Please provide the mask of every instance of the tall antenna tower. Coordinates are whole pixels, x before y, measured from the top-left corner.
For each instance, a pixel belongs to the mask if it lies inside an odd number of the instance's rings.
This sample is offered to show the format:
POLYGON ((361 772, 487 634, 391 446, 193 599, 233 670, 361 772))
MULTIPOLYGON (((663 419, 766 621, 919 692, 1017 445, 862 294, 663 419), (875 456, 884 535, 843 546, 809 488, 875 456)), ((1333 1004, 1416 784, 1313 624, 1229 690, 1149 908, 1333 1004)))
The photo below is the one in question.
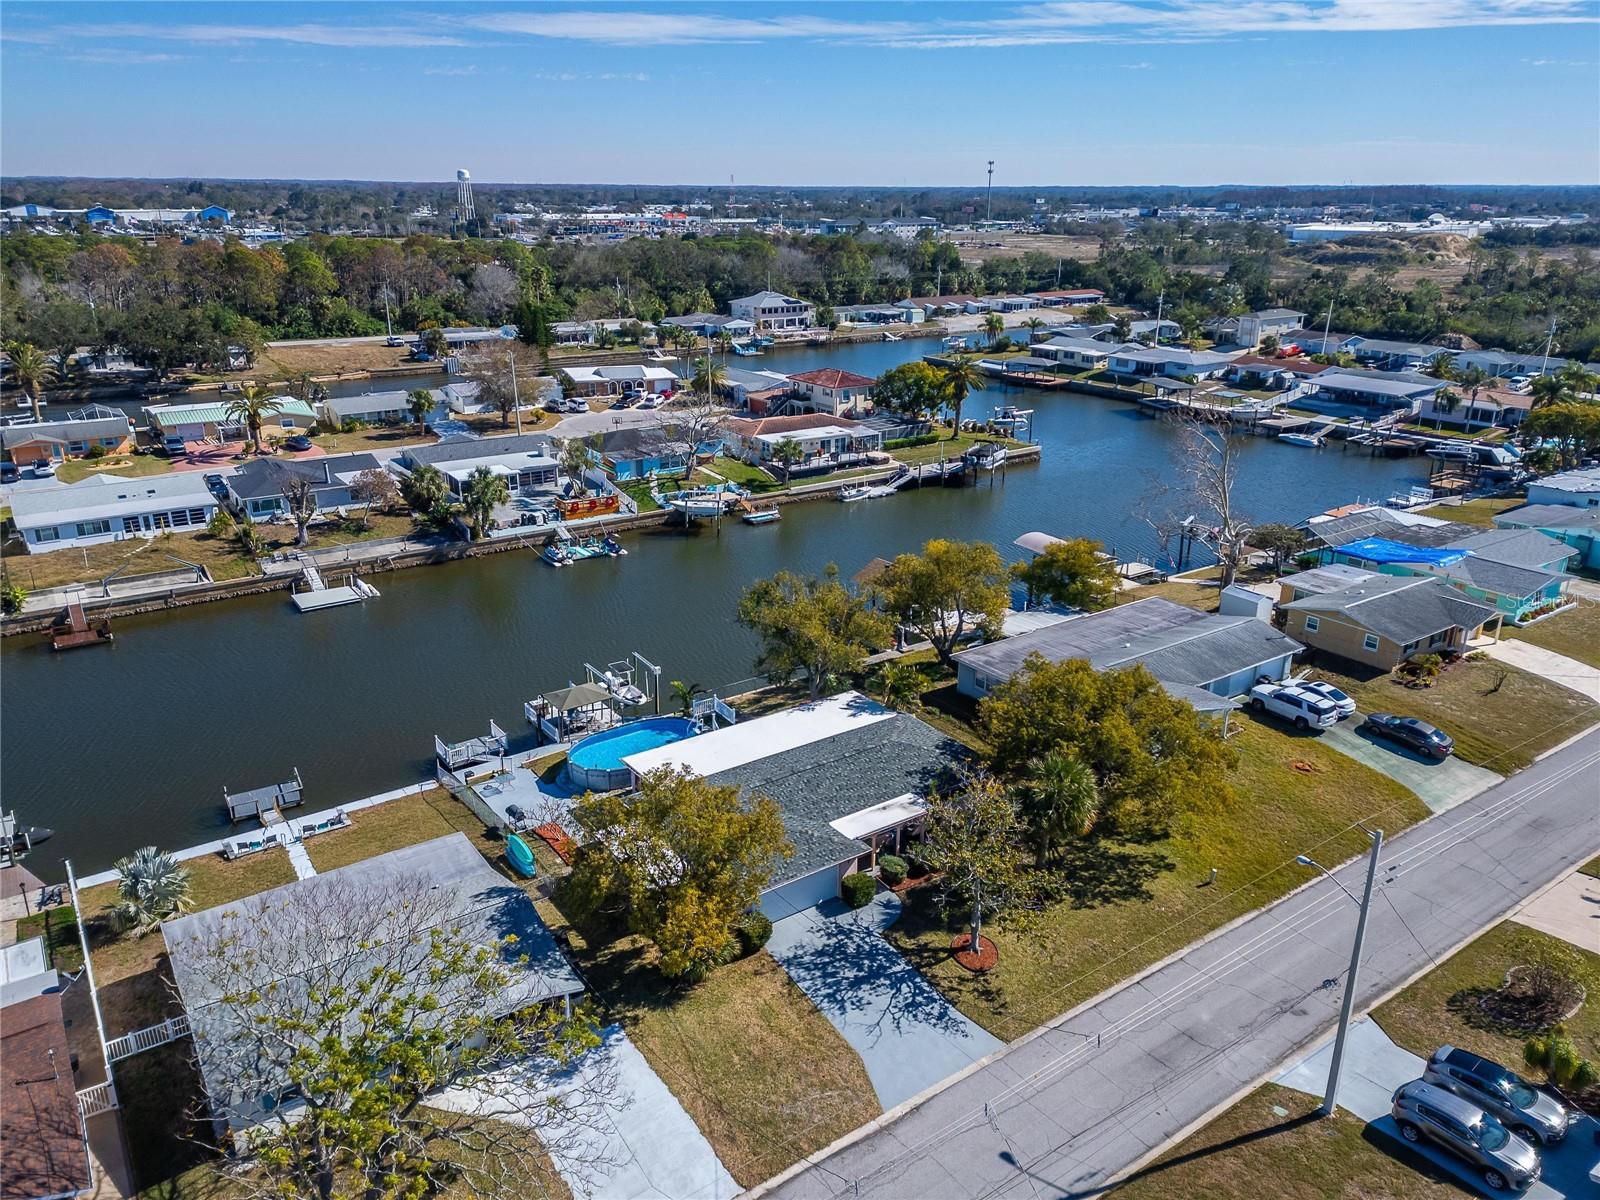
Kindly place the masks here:
POLYGON ((994 168, 994 160, 988 160, 987 165, 988 180, 986 198, 986 223, 992 222, 992 184, 994 168))
POLYGON ((458 201, 459 219, 464 223, 470 222, 475 216, 470 173, 466 168, 457 169, 456 176, 458 184, 458 201))
POLYGON ((729 182, 728 205, 730 210, 735 207, 734 176, 730 173, 729 182))

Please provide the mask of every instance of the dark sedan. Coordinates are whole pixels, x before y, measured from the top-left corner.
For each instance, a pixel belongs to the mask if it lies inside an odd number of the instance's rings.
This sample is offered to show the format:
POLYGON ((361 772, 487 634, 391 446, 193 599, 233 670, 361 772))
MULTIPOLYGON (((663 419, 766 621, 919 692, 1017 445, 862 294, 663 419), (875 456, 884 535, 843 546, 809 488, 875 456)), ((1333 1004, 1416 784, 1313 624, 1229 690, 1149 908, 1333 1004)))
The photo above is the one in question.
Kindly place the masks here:
POLYGON ((313 448, 313 441, 306 435, 296 435, 285 439, 282 446, 291 451, 305 451, 313 448))
POLYGON ((1416 718, 1383 713, 1374 713, 1367 716, 1363 727, 1375 736, 1391 741, 1425 756, 1443 760, 1453 752, 1453 739, 1437 727, 1416 718))

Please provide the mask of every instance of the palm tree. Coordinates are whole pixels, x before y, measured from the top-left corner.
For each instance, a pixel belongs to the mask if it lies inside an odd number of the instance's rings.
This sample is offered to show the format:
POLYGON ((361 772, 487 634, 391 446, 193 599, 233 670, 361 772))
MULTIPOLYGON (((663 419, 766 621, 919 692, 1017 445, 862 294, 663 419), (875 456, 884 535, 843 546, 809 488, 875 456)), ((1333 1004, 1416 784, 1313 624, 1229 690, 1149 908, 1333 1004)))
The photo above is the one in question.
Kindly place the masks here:
POLYGON ((12 376, 31 403, 34 419, 42 422, 41 394, 43 387, 55 379, 56 371, 48 356, 38 348, 29 343, 18 340, 5 342, 5 350, 10 360, 12 376))
POLYGON ((918 707, 920 697, 925 681, 921 673, 911 664, 891 661, 883 663, 876 675, 876 688, 881 703, 888 707, 904 710, 918 707))
POLYGON ((726 368, 708 356, 698 360, 691 386, 703 395, 708 403, 714 398, 716 393, 724 386, 726 378, 726 368))
POLYGON ((463 488, 462 503, 475 541, 487 532, 494 508, 509 502, 510 492, 505 478, 492 472, 489 468, 480 466, 472 472, 463 488))
POLYGON ((1433 378, 1446 382, 1450 382, 1456 380, 1458 376, 1454 365, 1454 356, 1447 352, 1442 352, 1432 358, 1425 369, 1425 373, 1433 378))
POLYGON ((407 399, 407 407, 412 417, 416 420, 419 433, 424 433, 426 429, 426 417, 433 410, 435 403, 432 395, 427 389, 419 388, 409 391, 407 399))
POLYGON ((696 698, 703 693, 704 689, 696 683, 687 683, 681 680, 672 680, 670 684, 674 699, 678 705, 682 716, 687 719, 692 717, 696 698))
POLYGON ((1098 783, 1091 768, 1072 755, 1053 749, 1031 763, 1025 809, 1034 836, 1037 866, 1044 866, 1066 839, 1086 836, 1099 816, 1101 801, 1098 783))
POLYGON ((1455 373, 1455 382, 1466 392, 1469 410, 1474 406, 1479 391, 1493 378, 1480 367, 1474 365, 1455 373))
POLYGON ((1004 319, 998 312, 990 311, 984 315, 982 326, 989 338, 991 347, 1004 330, 1004 319))
POLYGON ((189 871, 171 854, 158 851, 155 846, 147 846, 113 864, 118 875, 117 900, 111 910, 112 919, 119 931, 132 931, 141 937, 155 930, 163 920, 188 911, 192 905, 189 871))
POLYGON ((283 398, 264 385, 246 384, 239 391, 225 406, 224 415, 229 418, 244 421, 256 454, 263 453, 261 434, 264 418, 283 411, 283 398))
POLYGON ((1569 388, 1560 374, 1544 374, 1533 379, 1530 388, 1532 400, 1531 409, 1539 409, 1547 405, 1561 402, 1569 398, 1569 388))
POLYGON ((406 499, 413 509, 425 516, 431 515, 445 500, 449 493, 448 483, 441 471, 430 465, 423 465, 414 471, 404 485, 406 499))
POLYGON ((1590 370, 1581 363, 1575 360, 1570 361, 1557 372, 1557 376, 1575 397, 1581 397, 1600 391, 1600 375, 1590 370))
POLYGON ((804 449, 798 441, 791 437, 785 437, 774 447, 772 455, 773 461, 778 464, 783 475, 784 486, 789 484, 793 466, 805 460, 804 449))
POLYGON ((959 435, 961 410, 968 393, 984 386, 985 380, 983 374, 971 360, 957 359, 942 366, 942 380, 946 401, 952 411, 952 439, 959 435))
POLYGON ((1030 344, 1034 340, 1038 330, 1044 327, 1044 321, 1037 317, 1029 317, 1023 323, 1024 327, 1029 330, 1029 338, 1030 344))

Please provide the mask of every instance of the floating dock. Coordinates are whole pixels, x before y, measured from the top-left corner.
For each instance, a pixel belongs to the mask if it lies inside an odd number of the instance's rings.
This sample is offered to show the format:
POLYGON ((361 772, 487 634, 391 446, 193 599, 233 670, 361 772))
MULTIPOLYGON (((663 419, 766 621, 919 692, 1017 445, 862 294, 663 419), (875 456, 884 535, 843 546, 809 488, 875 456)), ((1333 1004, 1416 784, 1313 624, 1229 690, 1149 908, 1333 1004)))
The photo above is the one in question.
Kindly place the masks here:
POLYGON ((64 617, 50 628, 50 645, 53 650, 62 650, 112 642, 114 637, 108 621, 102 620, 92 623, 88 619, 81 601, 72 601, 67 605, 64 617))
POLYGON ((292 592, 291 599, 298 611, 305 612, 358 603, 370 598, 375 598, 380 594, 376 588, 352 574, 348 585, 331 586, 326 583, 315 566, 309 563, 304 566, 302 578, 307 590, 292 592))

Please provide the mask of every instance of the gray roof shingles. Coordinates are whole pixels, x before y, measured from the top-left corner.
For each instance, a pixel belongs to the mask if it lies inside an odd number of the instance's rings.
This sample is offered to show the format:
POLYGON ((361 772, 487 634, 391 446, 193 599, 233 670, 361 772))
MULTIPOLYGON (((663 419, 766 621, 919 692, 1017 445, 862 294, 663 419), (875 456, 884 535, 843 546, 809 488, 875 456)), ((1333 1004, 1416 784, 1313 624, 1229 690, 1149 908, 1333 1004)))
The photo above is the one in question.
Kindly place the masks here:
POLYGON ((1338 614, 1376 634, 1403 645, 1453 627, 1472 629, 1495 617, 1497 609, 1467 599, 1442 579, 1425 576, 1395 576, 1381 575, 1349 589, 1304 598, 1282 606, 1286 611, 1338 614))

